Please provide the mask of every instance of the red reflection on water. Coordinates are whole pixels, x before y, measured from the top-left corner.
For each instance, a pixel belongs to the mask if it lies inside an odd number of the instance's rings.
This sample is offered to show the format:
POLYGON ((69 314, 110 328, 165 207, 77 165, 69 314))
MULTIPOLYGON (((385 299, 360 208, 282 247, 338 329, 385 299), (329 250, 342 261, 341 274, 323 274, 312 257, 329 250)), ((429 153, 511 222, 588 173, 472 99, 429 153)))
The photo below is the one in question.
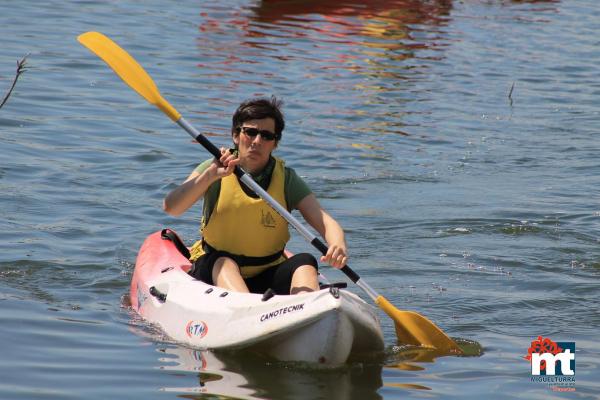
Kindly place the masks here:
MULTIPOLYGON (((333 1, 264 0, 250 8, 251 14, 244 10, 234 10, 221 7, 199 14, 204 18, 198 29, 205 33, 225 33, 234 30, 241 31, 246 38, 272 37, 284 40, 288 38, 309 38, 318 42, 333 42, 341 44, 364 44, 362 37, 372 37, 390 40, 407 38, 411 29, 406 25, 438 25, 447 23, 452 6, 452 0, 380 0, 360 2, 356 1, 345 2, 333 1)), ((380 43, 376 47, 387 48, 394 48, 393 44, 380 43)), ((260 43, 250 41, 246 44, 260 47, 260 43)))
POLYGON ((304 1, 287 1, 263 0, 255 7, 253 20, 258 24, 273 24, 301 28, 288 31, 295 38, 317 34, 318 41, 358 45, 383 49, 394 49, 407 47, 405 43, 397 43, 397 40, 411 39, 409 33, 412 29, 407 25, 433 25, 446 24, 453 4, 451 0, 424 1, 420 0, 380 0, 359 2, 319 1, 314 0, 304 1), (369 38, 384 39, 368 43, 369 38))
POLYGON ((452 6, 452 0, 434 0, 430 1, 416 0, 388 0, 354 1, 342 2, 333 0, 329 1, 321 1, 315 0, 301 1, 289 0, 285 1, 273 0, 263 0, 253 10, 256 15, 256 20, 263 22, 275 22, 293 19, 300 15, 319 14, 339 23, 353 25, 345 20, 339 19, 339 17, 359 17, 366 19, 381 17, 388 17, 407 23, 425 23, 429 21, 439 21, 441 16, 447 16, 452 6))
MULTIPOLYGON (((219 64, 224 67, 223 71, 229 71, 232 65, 237 72, 245 73, 244 65, 261 63, 261 59, 272 57, 282 60, 286 57, 291 60, 319 65, 320 70, 342 70, 373 74, 383 77, 397 78, 397 72, 379 64, 389 62, 396 63, 415 56, 414 52, 423 49, 434 49, 445 46, 443 41, 437 40, 441 35, 436 27, 447 24, 452 6, 452 0, 379 0, 362 2, 356 1, 341 2, 329 0, 323 1, 310 0, 306 1, 289 0, 285 1, 263 0, 251 8, 235 10, 219 6, 201 14, 203 21, 199 27, 204 37, 231 36, 238 37, 237 44, 231 41, 223 46, 219 64), (423 31, 422 38, 413 39, 412 32, 423 31), (259 56, 252 49, 269 51, 259 56), (231 51, 234 46, 238 51, 231 51)), ((436 59, 442 56, 428 56, 436 59)))

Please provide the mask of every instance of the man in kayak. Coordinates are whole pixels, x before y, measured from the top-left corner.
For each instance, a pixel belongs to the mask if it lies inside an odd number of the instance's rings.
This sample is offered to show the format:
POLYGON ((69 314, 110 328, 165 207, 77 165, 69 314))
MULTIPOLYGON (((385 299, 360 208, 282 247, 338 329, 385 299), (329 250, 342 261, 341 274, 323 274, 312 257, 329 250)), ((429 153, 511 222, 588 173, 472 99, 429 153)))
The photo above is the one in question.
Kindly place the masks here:
POLYGON ((183 183, 168 194, 164 201, 164 211, 175 216, 180 215, 202 198, 203 202, 203 214, 201 226, 202 238, 191 247, 192 275, 206 283, 241 292, 262 293, 271 287, 277 294, 294 294, 307 291, 318 290, 317 261, 311 254, 303 253, 286 258, 283 252, 289 238, 288 223, 266 203, 240 182, 233 172, 236 164, 250 174, 257 183, 282 205, 289 210, 298 209, 304 218, 327 242, 329 250, 320 260, 336 268, 342 268, 348 259, 343 229, 321 206, 304 181, 280 159, 271 155, 278 146, 285 124, 280 101, 273 97, 246 100, 238 108, 232 117, 232 137, 235 149, 229 150, 221 149, 222 154, 219 160, 211 159, 200 164, 183 183))

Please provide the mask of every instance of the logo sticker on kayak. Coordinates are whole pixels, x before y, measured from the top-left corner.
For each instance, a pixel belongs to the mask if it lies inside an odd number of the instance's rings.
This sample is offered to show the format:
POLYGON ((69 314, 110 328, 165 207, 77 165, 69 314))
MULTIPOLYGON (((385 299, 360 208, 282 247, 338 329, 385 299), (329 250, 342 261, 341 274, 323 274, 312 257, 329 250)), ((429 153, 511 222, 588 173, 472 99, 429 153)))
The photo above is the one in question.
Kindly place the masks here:
POLYGON ((260 318, 260 322, 263 322, 283 315, 289 313, 303 310, 304 304, 305 303, 300 303, 302 304, 298 304, 280 308, 271 312, 266 313, 261 315, 260 318))
POLYGON ((193 338, 197 338, 199 339, 205 337, 208 332, 208 328, 207 324, 203 321, 195 321, 193 320, 188 322, 186 326, 186 333, 188 337, 193 338))

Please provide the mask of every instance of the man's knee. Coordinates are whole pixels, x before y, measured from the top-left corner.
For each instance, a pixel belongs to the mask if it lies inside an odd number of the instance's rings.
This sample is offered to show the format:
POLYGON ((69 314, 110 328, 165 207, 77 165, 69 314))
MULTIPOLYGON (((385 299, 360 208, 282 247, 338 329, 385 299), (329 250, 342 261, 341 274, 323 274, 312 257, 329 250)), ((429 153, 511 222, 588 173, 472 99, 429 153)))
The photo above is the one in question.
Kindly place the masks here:
POLYGON ((290 286, 289 294, 297 294, 305 292, 309 292, 314 291, 319 289, 318 276, 317 269, 314 265, 307 264, 297 267, 293 274, 290 286))

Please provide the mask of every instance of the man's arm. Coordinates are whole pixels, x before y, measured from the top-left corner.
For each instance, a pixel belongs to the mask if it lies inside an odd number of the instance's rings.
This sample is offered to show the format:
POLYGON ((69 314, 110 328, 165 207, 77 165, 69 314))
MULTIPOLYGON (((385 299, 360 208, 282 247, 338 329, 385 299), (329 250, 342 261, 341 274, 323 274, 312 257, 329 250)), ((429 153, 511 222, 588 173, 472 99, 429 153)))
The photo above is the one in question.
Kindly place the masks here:
POLYGON ((235 155, 231 154, 226 149, 221 149, 222 155, 219 161, 215 160, 202 172, 193 171, 183 183, 169 193, 165 198, 163 202, 163 210, 169 214, 175 216, 181 215, 200 199, 204 195, 211 184, 220 179, 233 173, 235 167, 239 162, 235 155))
POLYGON ((325 262, 338 269, 344 267, 347 261, 347 249, 343 230, 336 220, 327 213, 320 205, 314 194, 310 194, 300 201, 297 206, 298 209, 304 218, 326 241, 329 248, 327 254, 321 257, 321 261, 325 262))

